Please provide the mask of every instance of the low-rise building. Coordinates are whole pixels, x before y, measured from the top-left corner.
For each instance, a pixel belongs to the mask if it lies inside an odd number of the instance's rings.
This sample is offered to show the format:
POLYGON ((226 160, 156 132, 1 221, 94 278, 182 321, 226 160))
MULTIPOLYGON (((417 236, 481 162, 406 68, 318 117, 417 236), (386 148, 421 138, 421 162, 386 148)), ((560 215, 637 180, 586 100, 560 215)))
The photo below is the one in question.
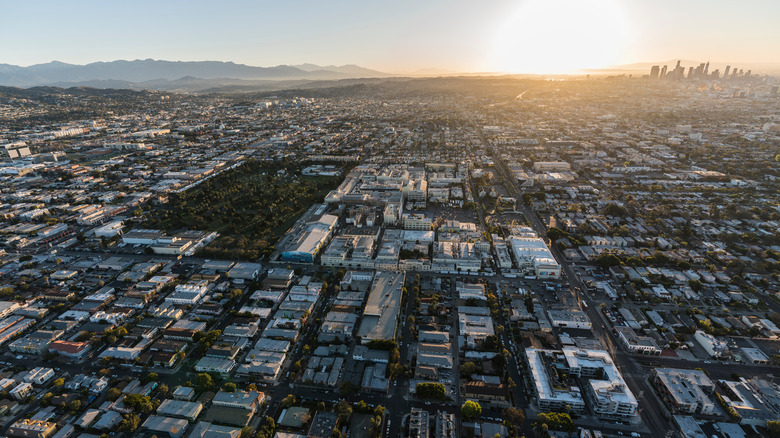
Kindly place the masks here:
POLYGON ((231 392, 219 391, 215 396, 212 402, 213 405, 237 408, 254 411, 262 404, 265 399, 265 394, 257 391, 237 391, 231 392))
POLYGON ((398 322, 398 317, 401 307, 402 289, 404 284, 405 274, 394 272, 377 272, 364 311, 363 321, 360 326, 358 334, 364 344, 374 340, 383 340, 394 339, 398 322))
POLYGON ((429 413, 423 409, 412 407, 409 417, 409 437, 422 438, 427 438, 430 436, 429 413))
POLYGON ((563 348, 563 352, 571 373, 587 379, 585 385, 585 394, 589 398, 592 411, 597 417, 605 419, 634 419, 637 415, 638 403, 635 397, 627 385, 608 352, 601 350, 590 350, 571 348, 563 348))
POLYGON ((656 368, 653 373, 653 380, 657 389, 673 410, 684 413, 711 415, 715 413, 715 405, 710 397, 714 390, 714 385, 707 375, 701 370, 693 370, 662 368, 656 368))
POLYGON ((225 359, 212 357, 203 357, 195 364, 195 370, 199 372, 212 372, 227 375, 231 372, 236 365, 235 361, 229 359, 225 359))
POLYGON ((561 268, 544 241, 529 227, 518 227, 513 230, 513 234, 509 239, 512 250, 518 269, 531 274, 540 278, 551 278, 556 279, 561 277, 561 268))
POLYGON ((9 391, 9 395, 15 399, 20 401, 23 400, 33 392, 33 385, 28 382, 22 382, 9 391))
POLYGON ((560 352, 556 352, 548 350, 539 350, 531 348, 525 350, 537 402, 539 409, 546 411, 564 411, 568 408, 575 412, 581 413, 585 411, 585 403, 580 390, 576 385, 571 385, 565 377, 556 371, 561 367, 550 366, 551 363, 561 362, 560 352), (551 370, 556 372, 552 374, 551 370))
POLYGON ((24 377, 24 381, 38 385, 42 385, 54 377, 55 373, 53 369, 49 368, 41 367, 37 367, 27 372, 27 373, 24 377))
POLYGON ((206 285, 200 284, 183 284, 181 285, 177 285, 173 292, 170 293, 165 299, 165 301, 173 304, 188 305, 194 305, 200 302, 200 301, 206 293, 208 289, 206 285))
POLYGON ((160 405, 157 410, 157 414, 170 417, 178 418, 182 418, 192 422, 196 419, 203 409, 203 405, 198 402, 165 399, 160 405))
POLYGON ((23 419, 12 423, 7 432, 7 437, 22 437, 27 438, 31 437, 40 438, 47 438, 52 436, 56 431, 56 423, 30 419, 23 419))
POLYGON ((177 419, 163 416, 151 415, 146 419, 142 425, 142 428, 147 431, 156 434, 164 434, 171 438, 178 438, 182 437, 188 426, 187 420, 183 419, 177 419))
POLYGON ((622 344, 631 352, 636 354, 659 355, 663 352, 652 337, 646 336, 639 336, 631 327, 616 326, 615 329, 622 344))
POLYGON ((413 230, 426 231, 432 229, 433 219, 426 214, 422 213, 405 213, 402 215, 403 227, 406 230, 413 230))
POLYGON ((577 310, 548 310, 548 315, 550 319, 550 322, 554 327, 580 329, 591 329, 592 325, 589 317, 584 312, 577 310))
POLYGON ((749 381, 743 377, 736 381, 721 381, 720 383, 727 389, 722 396, 725 403, 739 415, 739 424, 766 427, 767 421, 776 421, 780 416, 780 407, 778 403, 780 392, 777 385, 762 379, 755 378, 749 381))
POLYGON ((715 337, 700 330, 697 330, 694 335, 694 339, 702 346, 709 355, 715 358, 726 356, 729 352, 728 346, 725 341, 715 338, 715 337))

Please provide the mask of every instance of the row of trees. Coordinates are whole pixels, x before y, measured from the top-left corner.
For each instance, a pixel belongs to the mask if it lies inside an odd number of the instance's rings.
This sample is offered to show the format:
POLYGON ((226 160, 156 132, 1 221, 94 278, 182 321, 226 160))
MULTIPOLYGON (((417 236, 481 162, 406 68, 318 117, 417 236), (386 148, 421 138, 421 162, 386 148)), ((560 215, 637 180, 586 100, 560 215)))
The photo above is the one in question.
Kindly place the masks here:
POLYGON ((446 390, 443 384, 435 382, 422 382, 416 384, 416 393, 417 397, 427 399, 431 399, 444 400, 446 397, 446 390))

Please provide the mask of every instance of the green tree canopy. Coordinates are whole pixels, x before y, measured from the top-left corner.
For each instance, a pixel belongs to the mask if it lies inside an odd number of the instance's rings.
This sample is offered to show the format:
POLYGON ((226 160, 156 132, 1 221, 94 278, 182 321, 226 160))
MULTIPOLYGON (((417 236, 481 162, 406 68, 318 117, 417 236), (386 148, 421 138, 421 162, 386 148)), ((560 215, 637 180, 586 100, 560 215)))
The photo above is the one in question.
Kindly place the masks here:
POLYGON ((466 400, 461 408, 461 413, 464 419, 471 420, 475 419, 481 414, 482 410, 481 406, 475 401, 470 400, 466 400))
POLYGON ((419 398, 423 398, 438 399, 442 400, 446 398, 446 390, 443 384, 434 382, 422 382, 416 384, 416 393, 419 398))

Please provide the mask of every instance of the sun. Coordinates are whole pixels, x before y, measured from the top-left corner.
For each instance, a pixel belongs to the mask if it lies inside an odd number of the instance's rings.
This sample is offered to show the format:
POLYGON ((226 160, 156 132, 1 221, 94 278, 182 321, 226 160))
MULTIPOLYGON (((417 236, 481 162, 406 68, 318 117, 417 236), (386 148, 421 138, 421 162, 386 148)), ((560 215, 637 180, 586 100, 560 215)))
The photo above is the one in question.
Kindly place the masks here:
POLYGON ((627 22, 618 4, 613 0, 528 0, 497 29, 492 51, 488 55, 487 63, 490 70, 503 72, 544 74, 549 73, 573 73, 579 70, 591 68, 602 68, 618 62, 630 38, 627 22))

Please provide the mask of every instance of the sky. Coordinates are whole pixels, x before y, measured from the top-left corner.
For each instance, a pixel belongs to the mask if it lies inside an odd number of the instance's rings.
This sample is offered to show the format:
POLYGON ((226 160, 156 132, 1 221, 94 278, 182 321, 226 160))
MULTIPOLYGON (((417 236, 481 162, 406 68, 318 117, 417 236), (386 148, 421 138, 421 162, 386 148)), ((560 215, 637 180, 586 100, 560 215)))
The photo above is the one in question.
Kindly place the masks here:
POLYGON ((311 63, 322 65, 355 64, 391 73, 410 73, 426 71, 542 73, 564 73, 579 69, 680 59, 741 64, 780 63, 780 1, 774 0, 493 0, 314 0, 128 1, 6 1, 2 3, 3 24, 0 29, 0 63, 25 66, 57 60, 77 64, 120 59, 208 60, 227 61, 257 66, 311 63))

